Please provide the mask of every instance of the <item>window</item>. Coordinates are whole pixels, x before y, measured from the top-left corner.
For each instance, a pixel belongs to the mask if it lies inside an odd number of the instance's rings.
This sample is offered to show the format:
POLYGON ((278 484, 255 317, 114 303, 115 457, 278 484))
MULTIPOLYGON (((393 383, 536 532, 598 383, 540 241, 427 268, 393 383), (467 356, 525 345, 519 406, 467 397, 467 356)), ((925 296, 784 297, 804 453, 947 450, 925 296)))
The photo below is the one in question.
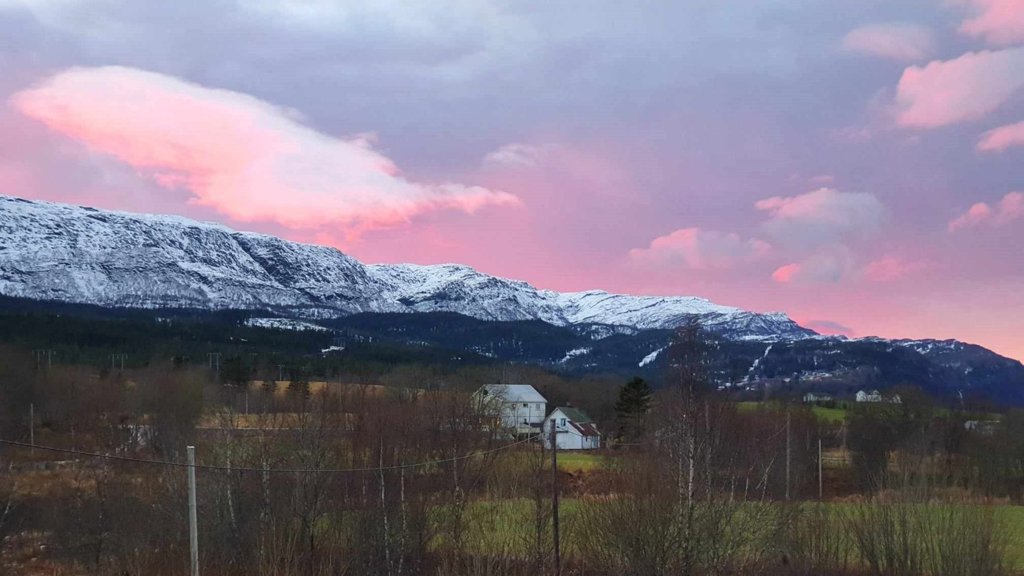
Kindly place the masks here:
POLYGON ((566 426, 566 418, 561 418, 560 421, 560 426, 566 426))
POLYGON ((529 406, 528 405, 527 403, 523 403, 522 406, 523 407, 525 408, 529 406))

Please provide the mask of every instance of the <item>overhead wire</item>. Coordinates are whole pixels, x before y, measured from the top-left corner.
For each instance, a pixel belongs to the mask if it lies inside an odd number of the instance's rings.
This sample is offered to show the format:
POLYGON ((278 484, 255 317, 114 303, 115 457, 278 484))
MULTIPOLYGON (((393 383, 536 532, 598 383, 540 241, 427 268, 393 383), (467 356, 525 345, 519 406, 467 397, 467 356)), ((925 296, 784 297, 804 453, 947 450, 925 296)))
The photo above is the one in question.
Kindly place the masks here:
POLYGON ((158 460, 56 447, 17 441, 0 439, 0 444, 16 447, 46 451, 100 459, 141 464, 181 468, 193 468, 201 470, 246 473, 270 473, 303 474, 307 473, 324 474, 367 473, 442 465, 496 453, 531 441, 541 435, 537 434, 493 449, 472 452, 455 457, 425 461, 377 466, 346 468, 275 468, 233 467, 205 464, 192 464, 170 460, 158 460))

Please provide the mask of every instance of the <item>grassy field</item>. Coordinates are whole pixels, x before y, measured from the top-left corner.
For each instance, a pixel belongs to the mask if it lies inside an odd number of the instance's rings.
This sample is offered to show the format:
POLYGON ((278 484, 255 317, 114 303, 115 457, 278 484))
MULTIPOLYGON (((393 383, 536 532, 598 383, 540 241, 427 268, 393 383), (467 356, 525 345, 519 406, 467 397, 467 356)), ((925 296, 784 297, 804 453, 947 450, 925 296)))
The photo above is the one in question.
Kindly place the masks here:
MULTIPOLYGON (((837 425, 842 423, 846 420, 847 410, 843 407, 836 407, 832 408, 816 405, 812 405, 811 410, 818 420, 824 423, 837 425)), ((765 402, 751 401, 745 401, 743 402, 738 402, 738 408, 742 411, 750 411, 765 407, 769 404, 765 402)))
MULTIPOLYGON (((493 502, 477 502, 473 504, 470 513, 472 521, 474 538, 469 546, 480 553, 494 553, 501 552, 514 555, 525 555, 529 553, 535 536, 534 525, 536 511, 534 502, 527 499, 513 499, 493 502)), ((1005 505, 998 508, 997 516, 1007 530, 1008 546, 1007 553, 1011 568, 1017 573, 1024 574, 1024 506, 1013 506, 1005 505)), ((569 557, 578 552, 571 547, 573 530, 580 518, 581 502, 575 499, 562 499, 560 510, 560 518, 563 529, 563 542, 570 543, 564 553, 569 557)), ((847 504, 829 504, 838 510, 847 504)), ((547 512, 548 501, 544 501, 544 512, 547 512)))
POLYGON ((612 457, 609 456, 578 451, 569 452, 563 451, 559 451, 558 456, 558 465, 559 469, 567 472, 578 472, 576 471, 588 472, 606 467, 612 457))
POLYGON ((816 405, 811 408, 812 412, 820 422, 837 425, 841 424, 846 420, 847 410, 840 407, 832 408, 816 405))
POLYGON ((999 508, 999 519, 1003 521, 1008 534, 1009 548, 1008 552, 1011 560, 1011 564, 1016 571, 1024 572, 1024 506, 1003 506, 999 508))

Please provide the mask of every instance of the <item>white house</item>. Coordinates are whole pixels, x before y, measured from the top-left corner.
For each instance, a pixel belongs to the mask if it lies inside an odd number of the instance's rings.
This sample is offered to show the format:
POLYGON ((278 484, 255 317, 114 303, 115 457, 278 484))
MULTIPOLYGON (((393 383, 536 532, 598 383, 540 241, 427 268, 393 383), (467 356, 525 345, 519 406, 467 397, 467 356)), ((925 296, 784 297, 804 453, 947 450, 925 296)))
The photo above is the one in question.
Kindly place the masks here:
POLYGON ((867 392, 861 390, 856 393, 856 402, 882 402, 882 396, 878 390, 874 390, 867 392))
POLYGON ((866 402, 875 403, 886 402, 894 404, 901 404, 901 398, 899 394, 894 394, 887 399, 883 397, 881 393, 877 390, 873 390, 869 392, 861 391, 856 392, 856 402, 866 402))
POLYGON ((803 402, 811 404, 815 403, 828 402, 832 401, 833 397, 829 394, 823 393, 807 392, 803 398, 803 402))
POLYGON ((544 420, 545 444, 550 447, 550 435, 553 425, 556 432, 556 444, 559 450, 576 450, 597 449, 601 447, 601 437, 596 425, 589 416, 579 409, 570 407, 558 407, 544 420))
POLYGON ((971 420, 964 422, 964 427, 966 430, 975 432, 982 436, 990 437, 995 435, 1001 423, 997 418, 992 420, 971 420))
POLYGON ((546 413, 546 400, 532 385, 518 384, 489 384, 481 387, 474 395, 484 413, 499 420, 502 427, 514 430, 516 434, 538 433, 546 413))

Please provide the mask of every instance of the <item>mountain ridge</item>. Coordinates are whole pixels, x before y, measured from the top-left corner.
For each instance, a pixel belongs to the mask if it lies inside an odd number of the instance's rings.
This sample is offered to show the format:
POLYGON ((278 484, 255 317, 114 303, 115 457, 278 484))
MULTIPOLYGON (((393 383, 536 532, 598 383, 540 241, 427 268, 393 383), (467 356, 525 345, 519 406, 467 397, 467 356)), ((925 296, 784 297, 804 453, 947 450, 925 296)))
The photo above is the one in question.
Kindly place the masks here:
POLYGON ((694 318, 716 338, 714 380, 724 387, 756 394, 773 390, 833 390, 847 395, 853 387, 885 387, 911 383, 950 399, 979 394, 1005 403, 1024 404, 1024 364, 976 345, 953 340, 826 337, 800 326, 783 313, 756 313, 687 296, 629 296, 596 290, 563 293, 535 288, 527 282, 487 275, 465 265, 364 264, 334 248, 300 243, 175 216, 135 214, 0 196, 0 306, 15 310, 36 308, 26 302, 51 302, 108 310, 149 310, 148 316, 163 317, 163 311, 196 310, 211 314, 227 313, 236 323, 274 329, 291 326, 322 326, 324 337, 340 346, 363 342, 392 342, 412 350, 425 345, 502 361, 530 363, 573 374, 600 373, 657 377, 668 369, 669 355, 661 353, 671 344, 673 328, 694 318))
POLYGON ((487 275, 465 265, 364 264, 334 248, 288 241, 269 235, 236 231, 224 225, 171 216, 132 213, 0 196, 0 295, 89 304, 146 308, 187 307, 214 309, 264 308, 275 313, 309 319, 335 317, 366 312, 421 312, 454 311, 484 320, 540 320, 559 326, 598 324, 645 329, 672 328, 692 318, 722 335, 742 339, 804 338, 816 334, 779 312, 759 313, 716 304, 704 298, 685 296, 632 296, 601 291, 559 292, 535 288, 527 282, 487 275))

